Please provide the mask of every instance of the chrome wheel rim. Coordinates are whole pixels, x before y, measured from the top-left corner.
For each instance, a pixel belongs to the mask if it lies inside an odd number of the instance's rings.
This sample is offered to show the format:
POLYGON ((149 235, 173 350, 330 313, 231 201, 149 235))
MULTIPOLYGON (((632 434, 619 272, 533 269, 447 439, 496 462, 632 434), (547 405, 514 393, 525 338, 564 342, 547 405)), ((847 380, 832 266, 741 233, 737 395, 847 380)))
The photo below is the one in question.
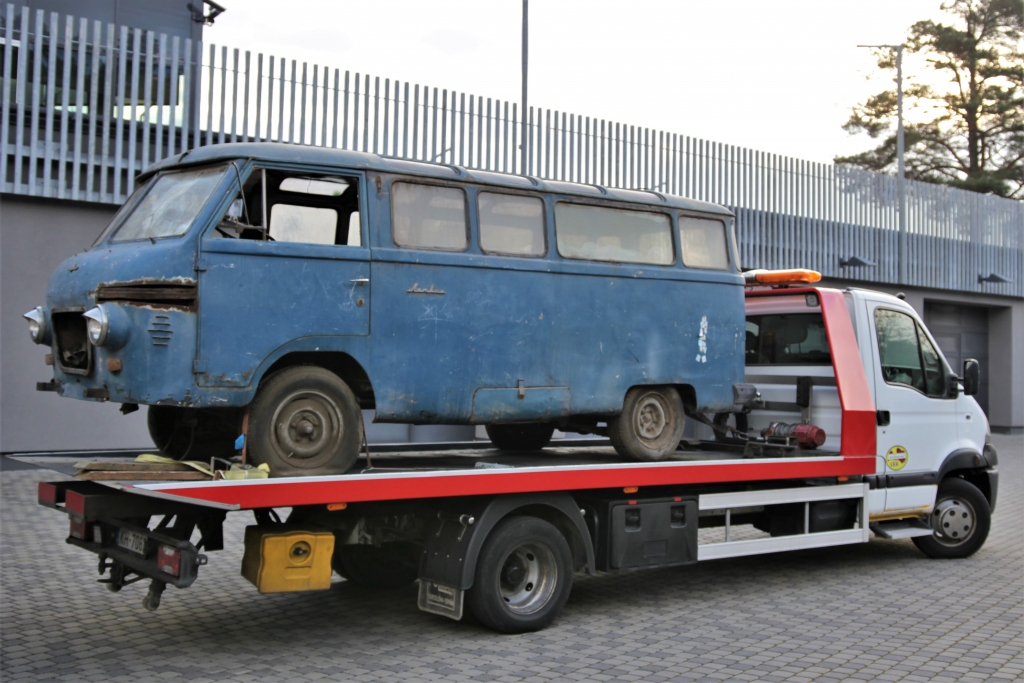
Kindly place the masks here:
POLYGON ((500 594, 507 609, 515 614, 526 615, 536 613, 548 603, 554 594, 558 579, 556 562, 553 552, 546 546, 539 543, 531 542, 521 544, 511 551, 504 559, 497 579, 500 594))
POLYGON ((344 429, 344 422, 339 408, 331 398, 320 392, 312 390, 301 390, 293 393, 281 402, 274 414, 272 437, 273 444, 280 455, 298 467, 316 467, 331 459, 341 446, 344 429))
POLYGON ((959 546, 968 541, 975 533, 977 516, 975 511, 968 501, 957 498, 947 498, 937 504, 931 516, 931 525, 935 532, 935 539, 940 543, 947 546, 959 546))

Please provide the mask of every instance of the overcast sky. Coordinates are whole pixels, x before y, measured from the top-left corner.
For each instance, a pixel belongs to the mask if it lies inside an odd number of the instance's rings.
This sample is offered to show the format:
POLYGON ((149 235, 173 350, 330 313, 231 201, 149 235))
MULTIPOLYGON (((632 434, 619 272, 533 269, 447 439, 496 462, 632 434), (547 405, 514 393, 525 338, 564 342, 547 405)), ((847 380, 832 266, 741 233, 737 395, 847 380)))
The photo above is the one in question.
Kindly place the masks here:
MULTIPOLYGON (((841 129, 852 105, 887 86, 879 76, 870 50, 856 48, 857 43, 900 43, 912 23, 923 18, 944 19, 939 0, 618 0, 530 0, 529 104, 634 124, 821 162, 870 147, 868 139, 852 137, 841 129)), ((204 35, 208 42, 380 76, 518 102, 521 88, 521 0, 220 0, 228 9, 204 35)))

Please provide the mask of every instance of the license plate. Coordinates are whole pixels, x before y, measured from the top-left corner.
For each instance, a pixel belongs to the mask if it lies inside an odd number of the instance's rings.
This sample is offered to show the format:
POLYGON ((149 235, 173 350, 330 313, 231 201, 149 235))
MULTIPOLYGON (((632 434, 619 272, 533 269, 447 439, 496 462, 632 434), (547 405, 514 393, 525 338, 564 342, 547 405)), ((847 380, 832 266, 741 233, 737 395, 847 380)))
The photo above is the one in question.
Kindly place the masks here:
POLYGON ((120 529, 118 534, 117 545, 122 548, 138 554, 145 557, 147 537, 142 534, 125 529, 120 529))

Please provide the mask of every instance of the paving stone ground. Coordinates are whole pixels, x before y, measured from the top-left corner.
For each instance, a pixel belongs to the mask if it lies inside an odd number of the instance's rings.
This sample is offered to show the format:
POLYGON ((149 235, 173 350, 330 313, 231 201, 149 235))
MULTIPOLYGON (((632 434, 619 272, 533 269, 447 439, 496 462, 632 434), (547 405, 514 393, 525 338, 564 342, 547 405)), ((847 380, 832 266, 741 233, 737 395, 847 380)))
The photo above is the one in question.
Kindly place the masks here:
POLYGON ((4 681, 362 681, 797 681, 1024 681, 1024 437, 994 436, 1000 454, 1001 488, 993 529, 985 548, 967 561, 928 560, 907 540, 875 540, 863 545, 709 562, 682 568, 593 577, 578 575, 566 609, 552 627, 535 635, 499 636, 473 623, 458 623, 417 611, 414 588, 393 592, 364 592, 340 580, 327 592, 260 596, 239 574, 242 530, 251 517, 231 514, 225 532, 228 550, 212 554, 195 585, 187 590, 167 589, 160 610, 150 614, 141 606, 146 584, 131 585, 115 595, 96 582, 94 556, 65 544, 67 517, 35 504, 35 482, 60 476, 37 471, 7 471, 0 475, 0 678, 4 681))

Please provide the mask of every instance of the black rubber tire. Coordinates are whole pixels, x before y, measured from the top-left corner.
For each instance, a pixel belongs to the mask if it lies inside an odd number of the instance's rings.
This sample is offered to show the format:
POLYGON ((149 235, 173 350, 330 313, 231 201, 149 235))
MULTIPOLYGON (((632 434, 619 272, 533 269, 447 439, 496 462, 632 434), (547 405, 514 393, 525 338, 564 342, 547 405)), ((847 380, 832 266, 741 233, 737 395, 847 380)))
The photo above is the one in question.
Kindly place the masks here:
POLYGON ((255 464, 268 464, 271 477, 343 474, 356 462, 362 442, 363 434, 362 414, 358 402, 350 388, 334 373, 316 366, 296 366, 283 369, 264 379, 250 407, 247 454, 255 464))
POLYGON ((685 416, 682 400, 676 388, 660 386, 641 386, 630 389, 626 395, 622 412, 608 421, 608 435, 616 451, 622 456, 641 461, 660 461, 672 454, 679 446, 685 424, 685 416), (649 433, 644 433, 646 427, 649 433))
POLYGON ((542 449, 550 443, 555 427, 552 423, 524 423, 522 424, 490 424, 485 427, 488 436, 496 448, 506 451, 534 451, 542 449))
POLYGON ((238 409, 202 408, 198 409, 173 406, 152 405, 148 407, 147 424, 153 442, 163 455, 179 460, 207 460, 212 457, 229 458, 234 454, 234 443, 241 432, 241 421, 242 411, 238 409))
POLYGON ((422 547, 408 542, 390 542, 377 547, 370 545, 336 545, 331 567, 342 577, 360 587, 375 589, 395 589, 407 586, 414 582, 418 576, 422 547))
POLYGON ((934 528, 938 523, 947 528, 955 518, 970 520, 969 530, 966 536, 958 540, 952 537, 951 532, 938 530, 931 536, 913 537, 913 541, 920 550, 931 558, 940 559, 951 559, 964 558, 974 554, 983 546, 989 533, 991 524, 991 512, 989 504, 983 493, 971 483, 957 477, 949 477, 941 482, 938 488, 935 507, 929 521, 934 528), (966 519, 960 515, 967 515, 966 519))
MULTIPOLYGON (((560 613, 571 591, 573 576, 573 563, 570 548, 562 534, 551 524, 535 517, 519 516, 504 519, 494 527, 483 544, 476 566, 473 586, 467 591, 466 600, 468 608, 480 623, 494 630, 505 633, 520 633, 539 630, 549 625, 560 613), (516 558, 521 550, 528 555, 530 550, 542 550, 546 559, 536 564, 544 566, 544 581, 536 586, 528 582, 519 586, 519 593, 530 592, 535 588, 540 596, 547 596, 540 604, 523 606, 518 613, 513 609, 501 590, 509 591, 509 570, 516 570, 516 558)), ((519 581, 529 581, 529 569, 524 576, 520 567, 519 581)), ((542 557, 539 553, 533 557, 535 562, 542 557)))

